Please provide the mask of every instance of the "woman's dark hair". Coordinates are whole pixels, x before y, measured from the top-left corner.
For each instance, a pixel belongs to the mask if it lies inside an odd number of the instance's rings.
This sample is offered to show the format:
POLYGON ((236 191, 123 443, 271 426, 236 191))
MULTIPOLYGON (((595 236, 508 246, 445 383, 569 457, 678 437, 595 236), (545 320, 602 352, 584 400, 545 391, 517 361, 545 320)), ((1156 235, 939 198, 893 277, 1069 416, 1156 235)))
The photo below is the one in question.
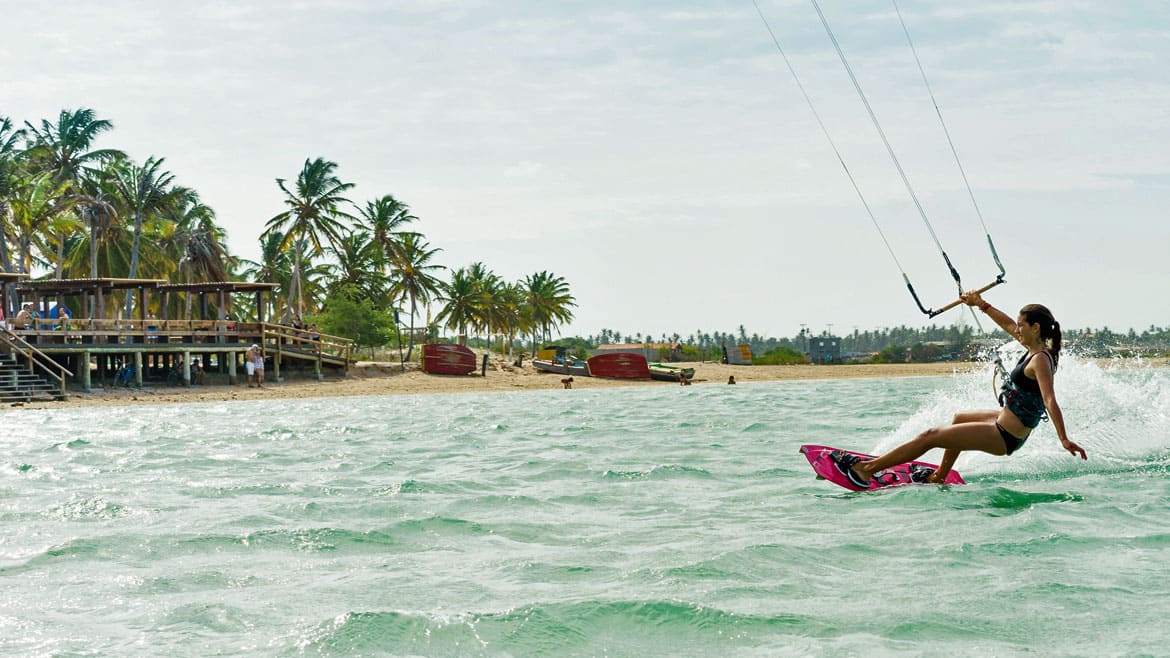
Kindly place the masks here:
POLYGON ((1040 340, 1049 341, 1047 351, 1052 358, 1054 366, 1058 365, 1059 357, 1061 349, 1062 335, 1059 322, 1056 321, 1051 311, 1043 305, 1037 304, 1028 304, 1021 309, 1020 313, 1028 324, 1040 324, 1040 340))

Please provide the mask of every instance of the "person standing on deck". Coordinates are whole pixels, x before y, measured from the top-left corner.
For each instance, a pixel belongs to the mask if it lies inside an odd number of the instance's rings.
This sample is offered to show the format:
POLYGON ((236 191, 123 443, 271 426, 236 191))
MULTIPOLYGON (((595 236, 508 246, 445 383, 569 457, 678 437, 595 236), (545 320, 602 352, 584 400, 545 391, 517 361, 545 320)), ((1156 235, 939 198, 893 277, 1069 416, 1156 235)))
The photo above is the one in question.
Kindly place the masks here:
POLYGON ((22 308, 15 317, 12 324, 14 328, 25 329, 31 328, 34 319, 31 310, 33 305, 30 303, 24 303, 22 308))

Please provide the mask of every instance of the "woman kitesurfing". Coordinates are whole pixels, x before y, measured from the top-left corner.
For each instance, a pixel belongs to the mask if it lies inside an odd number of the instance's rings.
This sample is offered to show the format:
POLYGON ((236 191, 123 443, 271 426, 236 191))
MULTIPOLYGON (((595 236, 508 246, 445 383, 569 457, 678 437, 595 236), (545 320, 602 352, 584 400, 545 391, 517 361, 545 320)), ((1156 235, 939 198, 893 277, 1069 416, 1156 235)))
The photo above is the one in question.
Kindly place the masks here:
MULTIPOLYGON (((972 308, 972 315, 979 326, 976 306, 1028 350, 1004 382, 998 410, 963 411, 955 414, 951 426, 930 429, 883 455, 874 457, 816 446, 801 447, 816 469, 823 454, 854 488, 869 489, 875 477, 879 486, 907 480, 924 483, 946 483, 958 454, 965 450, 977 450, 1000 456, 1013 454, 1024 444, 1033 429, 1046 417, 1051 420, 1064 449, 1087 460, 1086 452, 1068 437, 1053 382, 1061 350, 1061 327, 1047 308, 1036 303, 1023 307, 1015 319, 984 301, 981 294, 1004 282, 1005 273, 943 117, 896 1, 892 2, 975 209, 999 273, 993 282, 979 289, 965 292, 959 274, 941 243, 900 162, 817 0, 810 0, 873 125, 959 291, 959 299, 939 309, 927 309, 922 303, 859 187, 756 0, 752 0, 775 45, 890 254, 918 308, 931 318, 963 303, 972 308), (934 447, 946 450, 942 462, 936 469, 915 460, 934 447), (907 473, 899 475, 887 470, 897 466, 907 473)), ((952 480, 963 481, 955 473, 952 480)))
POLYGON ((1010 455, 1023 446, 1031 432, 1045 416, 1052 421, 1063 449, 1086 460, 1086 451, 1068 437, 1062 412, 1055 395, 1054 380, 1061 349, 1061 329, 1050 310, 1038 303, 1023 306, 1015 320, 983 299, 978 291, 970 291, 961 296, 962 302, 982 311, 1005 331, 1016 338, 1027 351, 1004 382, 1000 399, 1003 408, 996 410, 963 411, 956 413, 950 426, 928 429, 913 439, 882 455, 870 460, 839 450, 832 453, 831 459, 855 487, 869 489, 871 478, 884 469, 913 461, 934 447, 944 449, 945 453, 937 471, 922 467, 911 474, 918 482, 943 483, 960 453, 966 450, 977 450, 999 456, 1010 455))

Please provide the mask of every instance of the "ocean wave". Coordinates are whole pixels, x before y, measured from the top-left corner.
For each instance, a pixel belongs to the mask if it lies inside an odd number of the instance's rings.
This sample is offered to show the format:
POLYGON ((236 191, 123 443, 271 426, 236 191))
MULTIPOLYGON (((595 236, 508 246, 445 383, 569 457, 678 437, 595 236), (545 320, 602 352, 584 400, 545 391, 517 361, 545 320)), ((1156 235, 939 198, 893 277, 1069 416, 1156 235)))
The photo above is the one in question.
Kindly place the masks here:
POLYGON ((321 528, 257 530, 240 535, 228 534, 201 534, 169 538, 163 537, 157 542, 156 550, 165 553, 159 557, 174 557, 166 554, 172 551, 179 554, 199 554, 226 549, 276 549, 312 553, 343 551, 349 553, 382 551, 397 544, 398 540, 390 533, 374 530, 360 531, 325 527, 321 528), (172 545, 173 549, 167 550, 167 545, 172 545))
POLYGON ((663 647, 674 647, 692 654, 725 650, 730 644, 740 648, 772 642, 777 634, 807 632, 815 626, 807 616, 792 614, 763 615, 735 613, 700 604, 665 600, 588 601, 531 604, 501 612, 464 613, 445 615, 403 611, 371 612, 348 612, 321 623, 305 632, 295 645, 299 652, 333 655, 381 654, 506 655, 627 655, 632 653, 658 655, 663 647))
POLYGON ((178 606, 166 612, 152 630, 160 633, 184 635, 201 635, 207 633, 213 638, 224 634, 243 633, 254 627, 255 622, 244 610, 238 607, 216 603, 191 603, 178 606))
POLYGON ((116 554, 111 550, 120 544, 119 538, 104 537, 88 539, 73 539, 40 549, 31 551, 16 557, 0 568, 0 575, 13 575, 45 568, 62 566, 68 561, 84 561, 109 559, 116 554))
POLYGON ((628 480, 647 480, 670 479, 681 477, 695 477, 705 479, 714 478, 712 474, 704 468, 674 464, 664 464, 655 466, 645 470, 630 471, 614 470, 605 470, 601 476, 605 479, 628 480))
POLYGON ((116 519, 132 514, 131 510, 123 505, 111 502, 100 496, 93 497, 81 496, 74 494, 66 502, 46 510, 45 516, 53 518, 76 521, 87 521, 116 519))

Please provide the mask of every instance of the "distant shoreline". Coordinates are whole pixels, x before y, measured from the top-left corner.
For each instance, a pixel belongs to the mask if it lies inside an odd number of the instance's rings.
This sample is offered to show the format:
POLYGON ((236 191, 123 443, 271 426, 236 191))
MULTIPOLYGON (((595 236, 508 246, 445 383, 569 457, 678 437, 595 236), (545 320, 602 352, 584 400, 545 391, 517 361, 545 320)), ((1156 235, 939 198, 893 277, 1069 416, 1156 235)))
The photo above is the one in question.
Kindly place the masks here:
MULTIPOLYGON (((13 403, 13 407, 45 409, 78 407, 274 399, 292 399, 445 393, 471 393, 546 390, 563 390, 562 375, 539 372, 529 366, 518 368, 498 362, 490 366, 486 378, 478 375, 458 376, 429 375, 409 365, 404 373, 398 364, 363 362, 354 367, 347 378, 322 381, 298 380, 266 384, 263 389, 249 388, 246 384, 185 387, 147 386, 141 389, 112 388, 95 390, 89 393, 71 392, 67 400, 59 402, 13 403)), ((895 364, 738 366, 708 362, 674 364, 695 369, 694 386, 727 385, 728 376, 734 376, 738 385, 770 381, 819 380, 865 378, 941 376, 971 373, 988 367, 985 362, 950 362, 895 364)), ((679 387, 677 383, 619 380, 578 377, 573 380, 573 391, 636 386, 679 387)), ((1167 359, 1120 360, 1126 364, 1166 367, 1167 359)), ((1102 360, 1103 364, 1117 364, 1119 360, 1102 360)))

